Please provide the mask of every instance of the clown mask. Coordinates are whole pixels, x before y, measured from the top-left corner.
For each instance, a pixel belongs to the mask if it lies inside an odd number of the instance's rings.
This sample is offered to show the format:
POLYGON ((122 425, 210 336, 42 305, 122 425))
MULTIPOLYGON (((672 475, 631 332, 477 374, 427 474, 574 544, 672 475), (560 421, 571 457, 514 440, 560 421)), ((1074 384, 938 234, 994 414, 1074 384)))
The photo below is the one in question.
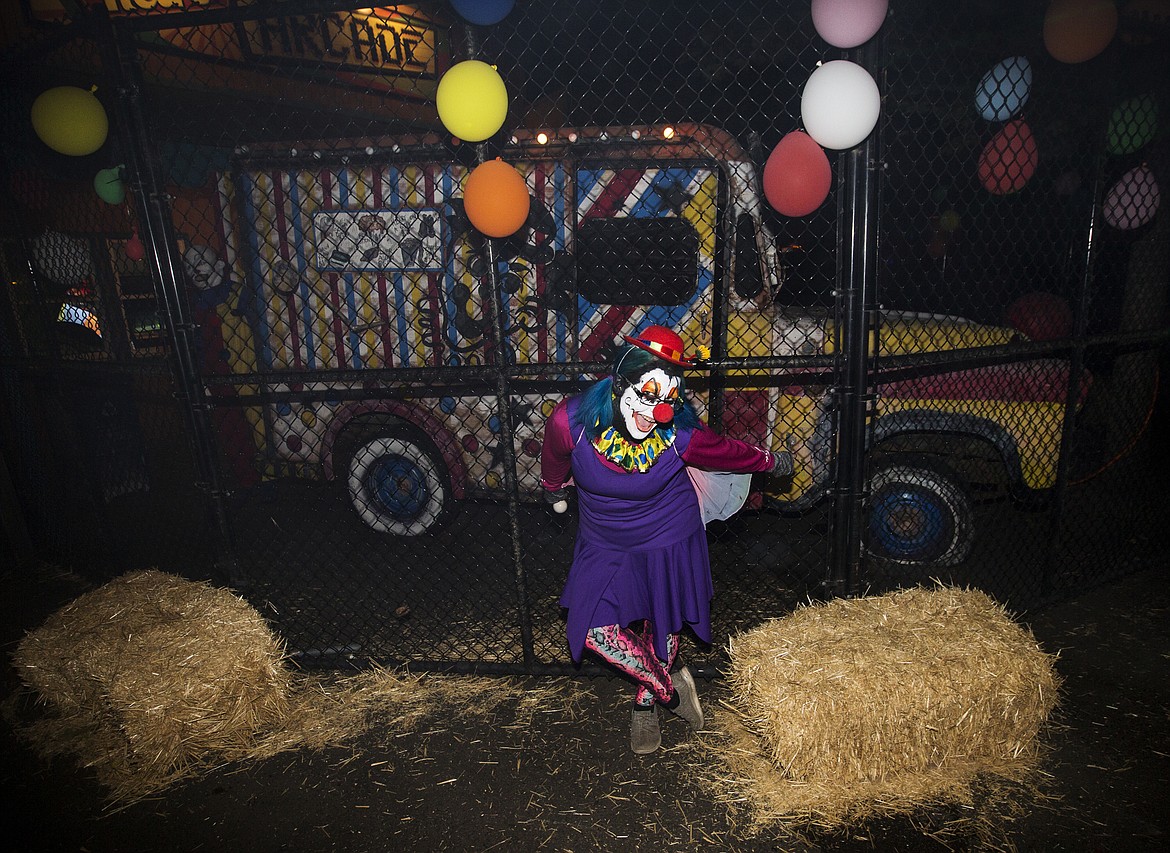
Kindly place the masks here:
POLYGON ((680 379, 659 368, 653 368, 644 373, 625 387, 618 399, 618 411, 627 437, 635 441, 642 441, 660 424, 670 423, 674 416, 674 408, 680 398, 680 379))
POLYGON ((188 279, 194 288, 201 291, 213 290, 225 282, 226 264, 220 260, 215 250, 208 246, 196 245, 190 245, 183 254, 183 262, 188 279))

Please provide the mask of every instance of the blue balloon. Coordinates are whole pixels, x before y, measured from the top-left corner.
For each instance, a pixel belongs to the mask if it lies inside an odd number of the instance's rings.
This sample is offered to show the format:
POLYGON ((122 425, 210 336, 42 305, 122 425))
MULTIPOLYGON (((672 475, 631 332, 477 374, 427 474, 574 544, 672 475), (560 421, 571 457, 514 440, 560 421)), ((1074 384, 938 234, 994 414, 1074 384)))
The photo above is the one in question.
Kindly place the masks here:
POLYGON ((1032 69, 1029 60, 1022 56, 1015 56, 1001 61, 985 74, 976 89, 975 98, 976 107, 983 118, 989 121, 1002 121, 1012 118, 1021 110, 1028 100, 1032 83, 1032 69))
POLYGON ((451 0, 451 4, 459 15, 472 24, 487 26, 496 24, 509 14, 514 5, 514 0, 451 0))

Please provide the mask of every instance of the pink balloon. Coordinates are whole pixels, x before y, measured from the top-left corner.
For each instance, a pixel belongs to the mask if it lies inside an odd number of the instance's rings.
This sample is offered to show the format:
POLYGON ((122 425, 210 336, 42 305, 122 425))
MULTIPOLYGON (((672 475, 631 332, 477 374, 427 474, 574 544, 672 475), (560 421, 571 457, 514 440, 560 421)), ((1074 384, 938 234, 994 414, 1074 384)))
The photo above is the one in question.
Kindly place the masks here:
POLYGON ((127 258, 133 261, 140 261, 144 259, 145 255, 145 247, 140 238, 136 229, 135 229, 124 247, 124 252, 127 258))
POLYGON ((888 0, 812 0, 811 7, 812 21, 817 32, 827 43, 840 48, 851 48, 864 43, 874 36, 882 26, 888 10, 888 0))
POLYGON ((806 132, 792 131, 783 137, 769 156, 763 172, 763 185, 765 196, 772 207, 785 216, 796 217, 804 216, 816 210, 827 197, 831 184, 831 167, 824 151, 806 132))
POLYGON ((1143 165, 1134 168, 1124 174, 1106 195, 1103 205, 1105 219, 1109 225, 1124 230, 1131 230, 1148 223, 1156 214, 1160 204, 1160 189, 1153 173, 1147 166, 1143 165))
POLYGON ((985 189, 994 194, 1005 195, 1018 191, 1031 179, 1038 165, 1038 150, 1031 128, 1022 120, 1016 120, 1006 123, 998 134, 984 147, 978 162, 978 176, 985 189))

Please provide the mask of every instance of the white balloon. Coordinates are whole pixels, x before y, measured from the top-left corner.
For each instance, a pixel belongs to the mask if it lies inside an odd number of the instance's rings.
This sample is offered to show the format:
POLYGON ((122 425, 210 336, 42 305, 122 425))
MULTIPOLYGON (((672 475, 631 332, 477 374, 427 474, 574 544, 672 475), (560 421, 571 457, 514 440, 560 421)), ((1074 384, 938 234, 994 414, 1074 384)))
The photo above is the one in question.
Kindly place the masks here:
POLYGON ((835 60, 823 64, 812 73, 804 87, 801 103, 801 113, 805 131, 822 147, 838 150, 852 148, 864 140, 875 127, 880 111, 880 95, 877 85, 868 71, 855 63, 844 60, 835 60))
POLYGON ((93 276, 94 272, 88 243, 56 231, 46 231, 33 241, 32 251, 34 266, 38 272, 56 284, 71 287, 79 285, 93 276))

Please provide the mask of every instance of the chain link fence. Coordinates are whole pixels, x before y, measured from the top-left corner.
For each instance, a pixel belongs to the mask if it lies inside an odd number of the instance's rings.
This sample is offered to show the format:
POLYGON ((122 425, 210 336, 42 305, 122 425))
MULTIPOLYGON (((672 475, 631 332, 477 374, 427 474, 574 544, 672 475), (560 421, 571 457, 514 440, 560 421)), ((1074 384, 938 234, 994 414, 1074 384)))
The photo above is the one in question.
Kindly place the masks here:
MULTIPOLYGON (((569 667, 558 600, 575 541, 575 514, 554 515, 538 497, 543 423, 557 402, 605 375, 617 340, 653 322, 669 326, 711 357, 686 377, 698 413, 721 432, 778 450, 794 435, 798 465, 790 479, 758 478, 743 512, 710 526, 716 644, 688 651, 692 660, 718 666, 726 638, 816 596, 870 592, 937 579, 981 587, 1020 611, 1087 588, 1153 557, 1161 540, 1158 375, 1166 338, 1167 219, 1144 181, 1166 177, 1166 22, 1126 12, 1105 52, 1085 62, 1058 61, 1046 49, 1043 8, 993 1, 942 8, 925 0, 894 0, 877 36, 854 49, 833 48, 819 34, 806 3, 435 2, 359 9, 343 3, 109 0, 103 4, 26 4, 6 18, 5 109, 11 131, 0 143, 10 201, 3 223, 3 455, 15 499, 13 552, 58 562, 98 579, 147 565, 231 584, 256 604, 306 665, 346 665, 365 660, 491 672, 561 672, 569 667), (765 197, 769 154, 802 122, 802 90, 814 69, 839 59, 867 68, 882 96, 877 128, 858 147, 826 151, 833 175, 822 202, 804 216, 782 216, 765 197), (469 58, 491 64, 508 89, 504 127, 479 143, 453 138, 436 113, 436 90, 444 72, 469 58), (85 155, 61 154, 27 120, 37 96, 53 87, 93 87, 109 118, 109 137, 85 155), (469 174, 498 157, 523 176, 529 211, 506 237, 488 238, 465 191, 469 174), (464 15, 506 10, 498 23, 470 24, 464 15)), ((72 118, 56 129, 67 148, 85 129, 72 118)))

